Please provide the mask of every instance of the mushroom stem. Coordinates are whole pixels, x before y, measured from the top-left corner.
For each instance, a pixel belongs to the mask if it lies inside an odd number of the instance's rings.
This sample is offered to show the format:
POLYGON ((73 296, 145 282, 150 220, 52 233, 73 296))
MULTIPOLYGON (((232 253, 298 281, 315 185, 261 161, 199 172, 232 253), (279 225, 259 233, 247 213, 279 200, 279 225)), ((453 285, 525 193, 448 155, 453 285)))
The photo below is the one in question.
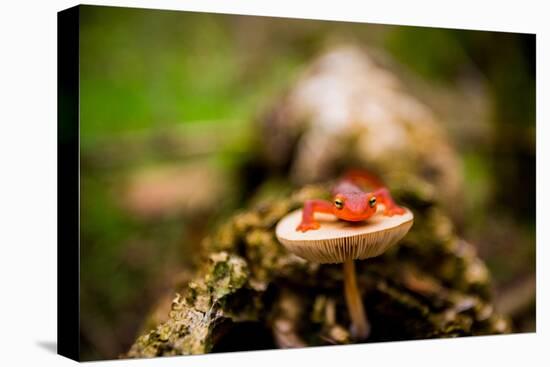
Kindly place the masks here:
POLYGON ((344 288, 346 301, 352 323, 352 336, 359 340, 363 340, 367 338, 370 332, 370 328, 361 298, 357 285, 354 259, 348 258, 343 262, 344 280, 344 288))

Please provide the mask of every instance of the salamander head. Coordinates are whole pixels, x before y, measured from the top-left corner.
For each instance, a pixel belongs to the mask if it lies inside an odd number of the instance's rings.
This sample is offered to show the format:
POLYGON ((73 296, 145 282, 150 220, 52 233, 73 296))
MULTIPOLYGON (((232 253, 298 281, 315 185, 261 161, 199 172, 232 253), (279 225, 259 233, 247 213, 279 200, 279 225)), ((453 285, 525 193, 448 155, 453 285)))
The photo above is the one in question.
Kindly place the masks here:
POLYGON ((371 193, 366 193, 362 192, 358 193, 354 192, 355 193, 341 194, 336 194, 333 200, 334 208, 333 212, 338 218, 349 221, 361 221, 369 218, 376 213, 377 206, 376 197, 371 193))

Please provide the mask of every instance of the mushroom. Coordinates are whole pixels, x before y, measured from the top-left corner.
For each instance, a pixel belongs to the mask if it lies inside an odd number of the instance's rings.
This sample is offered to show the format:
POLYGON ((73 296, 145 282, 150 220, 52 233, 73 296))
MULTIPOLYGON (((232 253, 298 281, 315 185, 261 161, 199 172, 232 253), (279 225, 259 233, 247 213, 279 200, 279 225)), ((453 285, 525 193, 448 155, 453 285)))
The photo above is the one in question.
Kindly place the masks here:
POLYGON ((370 328, 357 285, 354 259, 365 259, 380 255, 404 237, 413 224, 413 213, 407 209, 403 215, 385 216, 379 212, 365 222, 355 223, 343 221, 330 214, 316 213, 315 217, 321 224, 320 229, 303 232, 295 230, 302 217, 301 209, 290 213, 280 220, 276 228, 276 236, 288 251, 310 261, 320 263, 343 263, 345 297, 352 324, 351 331, 353 337, 358 340, 364 340, 369 336, 370 328))

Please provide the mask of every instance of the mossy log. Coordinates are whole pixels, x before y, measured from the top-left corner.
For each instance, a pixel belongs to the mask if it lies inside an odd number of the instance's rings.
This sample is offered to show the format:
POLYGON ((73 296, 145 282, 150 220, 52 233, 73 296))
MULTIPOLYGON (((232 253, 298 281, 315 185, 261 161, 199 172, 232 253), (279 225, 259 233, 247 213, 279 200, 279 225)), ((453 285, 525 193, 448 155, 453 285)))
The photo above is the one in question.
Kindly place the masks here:
MULTIPOLYGON (((138 338, 124 357, 146 357, 197 354, 224 351, 298 347, 353 343, 349 328, 350 322, 343 294, 343 274, 339 265, 311 263, 287 252, 275 237, 274 228, 280 218, 302 205, 304 200, 326 194, 325 188, 320 186, 306 186, 286 199, 265 201, 233 216, 202 243, 202 265, 193 278, 173 299, 168 318, 146 331, 138 338)), ((490 298, 490 278, 487 268, 477 255, 474 247, 457 236, 451 222, 434 201, 430 184, 416 179, 393 184, 396 199, 414 211, 415 223, 408 235, 396 246, 379 257, 356 262, 359 289, 373 329, 367 342, 420 339, 506 333, 511 331, 507 318, 495 313, 490 298)))

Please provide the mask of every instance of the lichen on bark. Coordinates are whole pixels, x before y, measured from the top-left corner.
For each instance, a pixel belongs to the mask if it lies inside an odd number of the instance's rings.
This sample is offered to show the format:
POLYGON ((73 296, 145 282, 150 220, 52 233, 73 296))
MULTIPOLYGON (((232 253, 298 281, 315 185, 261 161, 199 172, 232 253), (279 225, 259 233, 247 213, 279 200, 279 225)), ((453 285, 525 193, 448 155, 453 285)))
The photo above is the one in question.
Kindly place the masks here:
MULTIPOLYGON (((339 265, 311 263, 287 252, 274 236, 274 228, 278 220, 291 211, 301 206, 305 199, 326 195, 326 186, 306 186, 284 199, 265 200, 231 217, 203 242, 201 246, 203 265, 194 278, 173 300, 168 319, 139 337, 127 353, 126 357, 148 357, 164 355, 198 354, 216 351, 237 333, 240 326, 254 324, 271 335, 267 343, 259 345, 251 340, 232 341, 230 350, 281 348, 350 343, 349 321, 342 291, 343 274, 339 265)), ((440 208, 433 194, 431 184, 418 179, 392 182, 397 200, 412 209, 415 215, 415 224, 403 241, 385 254, 376 258, 356 262, 359 288, 372 325, 372 332, 367 342, 506 333, 511 330, 506 318, 495 313, 490 298, 490 278, 487 269, 472 245, 457 236, 449 219, 440 208)))
POLYGON ((210 255, 203 269, 193 282, 189 283, 184 296, 177 293, 172 303, 168 321, 163 323, 153 330, 141 336, 130 350, 127 356, 149 356, 187 354, 198 354, 208 352, 212 344, 212 329, 220 319, 224 317, 224 305, 227 297, 241 288, 248 279, 248 267, 245 261, 240 257, 221 251, 210 255))

